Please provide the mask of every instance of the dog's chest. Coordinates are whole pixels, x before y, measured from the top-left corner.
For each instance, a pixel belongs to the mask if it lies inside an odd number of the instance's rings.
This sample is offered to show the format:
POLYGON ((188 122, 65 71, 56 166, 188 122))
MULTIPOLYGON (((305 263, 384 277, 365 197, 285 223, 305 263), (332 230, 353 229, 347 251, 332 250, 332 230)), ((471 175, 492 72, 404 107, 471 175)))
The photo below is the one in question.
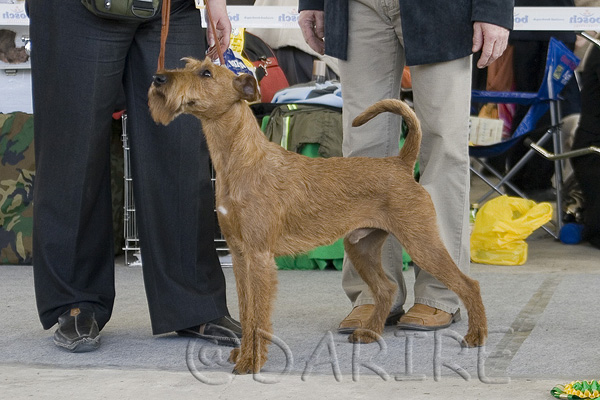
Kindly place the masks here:
POLYGON ((222 217, 226 217, 228 215, 229 211, 225 206, 221 205, 217 207, 217 211, 222 217))

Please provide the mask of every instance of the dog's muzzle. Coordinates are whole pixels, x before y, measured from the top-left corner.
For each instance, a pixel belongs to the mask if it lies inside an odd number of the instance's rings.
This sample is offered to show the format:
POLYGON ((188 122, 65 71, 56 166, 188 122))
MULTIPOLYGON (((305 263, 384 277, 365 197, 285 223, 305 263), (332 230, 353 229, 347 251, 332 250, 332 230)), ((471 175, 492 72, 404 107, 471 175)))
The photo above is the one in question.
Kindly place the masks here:
POLYGON ((166 75, 162 74, 158 74, 153 76, 153 81, 156 86, 161 86, 167 83, 168 79, 166 75))

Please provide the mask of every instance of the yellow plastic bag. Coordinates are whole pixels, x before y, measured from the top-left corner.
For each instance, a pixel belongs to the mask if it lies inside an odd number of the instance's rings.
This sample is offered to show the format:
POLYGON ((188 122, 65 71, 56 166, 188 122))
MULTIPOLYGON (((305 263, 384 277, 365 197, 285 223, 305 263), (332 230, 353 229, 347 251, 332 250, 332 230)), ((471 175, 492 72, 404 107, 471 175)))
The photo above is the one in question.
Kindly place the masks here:
POLYGON ((551 219, 553 210, 552 205, 546 202, 540 203, 516 197, 510 197, 505 195, 493 199, 485 203, 477 213, 473 231, 470 241, 471 260, 477 263, 501 265, 521 265, 526 262, 528 246, 525 240, 533 231, 543 225, 551 219))

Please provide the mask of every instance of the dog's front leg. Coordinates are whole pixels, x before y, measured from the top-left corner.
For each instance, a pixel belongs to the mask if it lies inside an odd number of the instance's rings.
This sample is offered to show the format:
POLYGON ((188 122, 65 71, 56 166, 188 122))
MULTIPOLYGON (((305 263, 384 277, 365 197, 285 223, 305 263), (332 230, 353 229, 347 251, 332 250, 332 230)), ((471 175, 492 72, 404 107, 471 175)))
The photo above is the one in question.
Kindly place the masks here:
MULTIPOLYGON (((247 310, 248 306, 246 299, 248 295, 248 289, 247 285, 248 279, 248 265, 242 255, 238 242, 230 238, 227 241, 232 259, 233 269, 236 282, 236 286, 238 297, 239 316, 242 327, 242 337, 244 333, 244 327, 248 325, 246 320, 248 314, 247 310)), ((240 348, 238 347, 232 350, 230 355, 229 362, 236 363, 240 353, 240 348)))
POLYGON ((232 358, 235 362, 234 372, 238 374, 258 373, 267 360, 268 343, 271 339, 272 331, 271 315, 277 286, 277 273, 273 254, 267 251, 263 252, 244 252, 242 268, 236 268, 234 260, 234 266, 240 306, 240 316, 243 334, 239 351, 232 352, 232 358))

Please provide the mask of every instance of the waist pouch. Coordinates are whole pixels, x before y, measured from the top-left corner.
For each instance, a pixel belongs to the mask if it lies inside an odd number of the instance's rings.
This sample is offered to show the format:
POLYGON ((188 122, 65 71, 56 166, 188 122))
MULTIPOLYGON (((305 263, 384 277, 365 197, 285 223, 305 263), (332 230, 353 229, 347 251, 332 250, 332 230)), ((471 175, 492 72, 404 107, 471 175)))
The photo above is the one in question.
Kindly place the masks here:
POLYGON ((82 4, 91 12, 98 17, 117 20, 131 20, 147 19, 155 16, 160 8, 162 0, 81 0, 82 4))

